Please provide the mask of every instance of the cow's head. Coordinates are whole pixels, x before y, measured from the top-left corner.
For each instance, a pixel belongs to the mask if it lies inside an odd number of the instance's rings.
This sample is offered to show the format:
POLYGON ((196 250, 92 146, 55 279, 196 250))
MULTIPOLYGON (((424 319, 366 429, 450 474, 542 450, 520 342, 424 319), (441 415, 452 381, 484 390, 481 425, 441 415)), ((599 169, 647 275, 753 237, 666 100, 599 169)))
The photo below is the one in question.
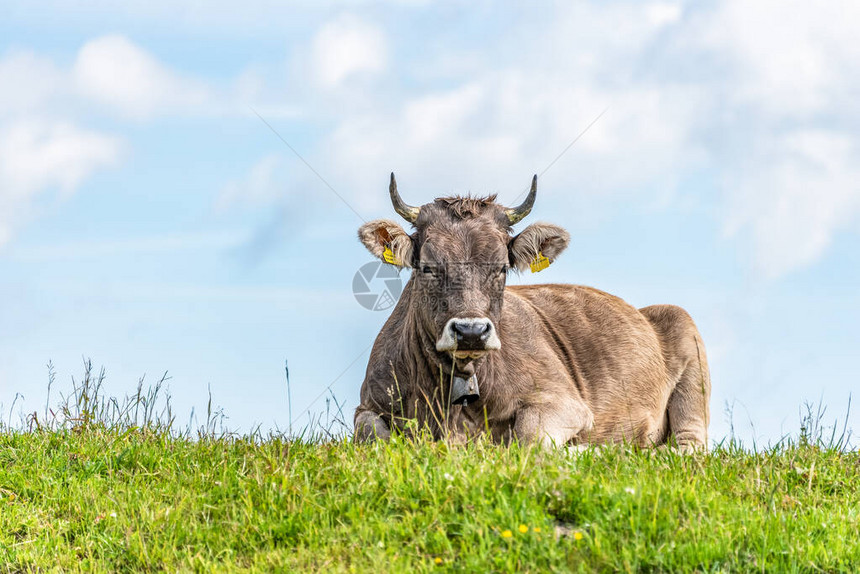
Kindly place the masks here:
POLYGON ((536 196, 537 176, 533 179, 531 189, 525 201, 518 207, 508 208, 495 202, 495 195, 485 198, 453 197, 441 198, 420 207, 410 206, 401 199, 392 173, 389 191, 395 211, 415 227, 411 236, 398 224, 389 220, 374 220, 359 227, 359 238, 373 255, 398 266, 412 268, 412 301, 416 321, 435 342, 435 351, 442 357, 449 355, 456 361, 445 361, 457 373, 469 375, 473 370, 472 361, 502 346, 499 334, 503 293, 509 269, 526 270, 540 253, 552 262, 569 244, 569 234, 558 226, 542 223, 532 224, 515 236, 511 228, 531 211, 536 196))

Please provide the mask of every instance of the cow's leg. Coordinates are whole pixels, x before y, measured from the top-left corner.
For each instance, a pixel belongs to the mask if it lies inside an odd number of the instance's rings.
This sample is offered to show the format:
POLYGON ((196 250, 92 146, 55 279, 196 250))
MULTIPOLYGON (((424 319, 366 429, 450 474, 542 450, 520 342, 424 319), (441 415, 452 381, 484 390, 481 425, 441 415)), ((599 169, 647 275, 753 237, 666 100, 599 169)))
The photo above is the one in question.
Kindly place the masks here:
POLYGON ((581 434, 590 431, 593 425, 593 414, 586 404, 577 398, 568 397, 551 404, 543 404, 524 407, 517 412, 514 427, 514 434, 518 440, 529 443, 535 442, 547 447, 562 447, 581 434))
POLYGON ((705 349, 697 329, 689 315, 681 308, 668 305, 660 305, 645 308, 640 310, 654 326, 663 346, 673 389, 668 400, 666 412, 668 416, 669 428, 668 440, 676 444, 681 451, 690 451, 706 447, 709 418, 709 405, 711 385, 705 349))
POLYGON ((707 433, 709 422, 710 381, 708 368, 700 338, 696 335, 695 342, 700 349, 700 356, 690 360, 680 377, 668 401, 667 410, 669 421, 669 440, 673 441, 681 451, 687 452, 707 447, 707 433))
POLYGON ((357 409, 354 420, 354 431, 353 440, 358 443, 363 442, 370 442, 378 439, 385 440, 389 439, 391 435, 391 431, 389 426, 383 418, 378 414, 370 411, 357 409))

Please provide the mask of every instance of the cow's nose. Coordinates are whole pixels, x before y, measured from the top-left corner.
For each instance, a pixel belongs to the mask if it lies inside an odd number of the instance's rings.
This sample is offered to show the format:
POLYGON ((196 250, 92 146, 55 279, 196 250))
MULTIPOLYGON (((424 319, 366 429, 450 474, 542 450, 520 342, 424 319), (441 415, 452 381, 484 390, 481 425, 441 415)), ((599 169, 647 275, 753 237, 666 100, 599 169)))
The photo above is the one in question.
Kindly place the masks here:
POLYGON ((469 319, 471 320, 452 321, 451 326, 457 341, 457 348, 461 350, 476 350, 483 349, 492 332, 492 323, 487 319, 469 319))
POLYGON ((455 317, 448 320, 443 328, 440 336, 436 343, 436 350, 449 352, 464 351, 489 351, 501 348, 501 342, 492 321, 487 318, 471 318, 455 317))

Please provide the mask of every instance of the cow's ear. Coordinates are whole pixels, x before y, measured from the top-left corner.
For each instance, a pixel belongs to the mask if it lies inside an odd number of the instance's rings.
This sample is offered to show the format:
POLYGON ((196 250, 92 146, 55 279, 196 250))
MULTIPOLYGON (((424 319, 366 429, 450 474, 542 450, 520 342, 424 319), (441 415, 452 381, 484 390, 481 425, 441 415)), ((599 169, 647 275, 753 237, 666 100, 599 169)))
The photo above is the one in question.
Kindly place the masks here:
POLYGON ((531 263, 540 253, 552 262, 556 259, 558 255, 566 249, 570 240, 568 232, 559 226, 539 222, 528 226, 520 233, 511 239, 508 246, 511 265, 522 271, 528 269, 531 263))
POLYGON ((400 225, 391 220, 381 219, 368 222, 359 228, 358 235, 360 240, 373 255, 387 263, 391 263, 400 267, 411 267, 413 252, 413 244, 412 239, 400 225))

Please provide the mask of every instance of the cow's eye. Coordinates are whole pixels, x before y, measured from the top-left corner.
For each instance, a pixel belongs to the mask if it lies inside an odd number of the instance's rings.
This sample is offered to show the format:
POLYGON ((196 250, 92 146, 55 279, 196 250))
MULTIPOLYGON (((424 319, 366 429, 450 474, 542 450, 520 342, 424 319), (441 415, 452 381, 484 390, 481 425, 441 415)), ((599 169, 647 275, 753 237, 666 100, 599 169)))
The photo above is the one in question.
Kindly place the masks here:
POLYGON ((426 274, 431 274, 433 273, 433 269, 429 266, 425 265, 422 269, 422 272, 426 274))

